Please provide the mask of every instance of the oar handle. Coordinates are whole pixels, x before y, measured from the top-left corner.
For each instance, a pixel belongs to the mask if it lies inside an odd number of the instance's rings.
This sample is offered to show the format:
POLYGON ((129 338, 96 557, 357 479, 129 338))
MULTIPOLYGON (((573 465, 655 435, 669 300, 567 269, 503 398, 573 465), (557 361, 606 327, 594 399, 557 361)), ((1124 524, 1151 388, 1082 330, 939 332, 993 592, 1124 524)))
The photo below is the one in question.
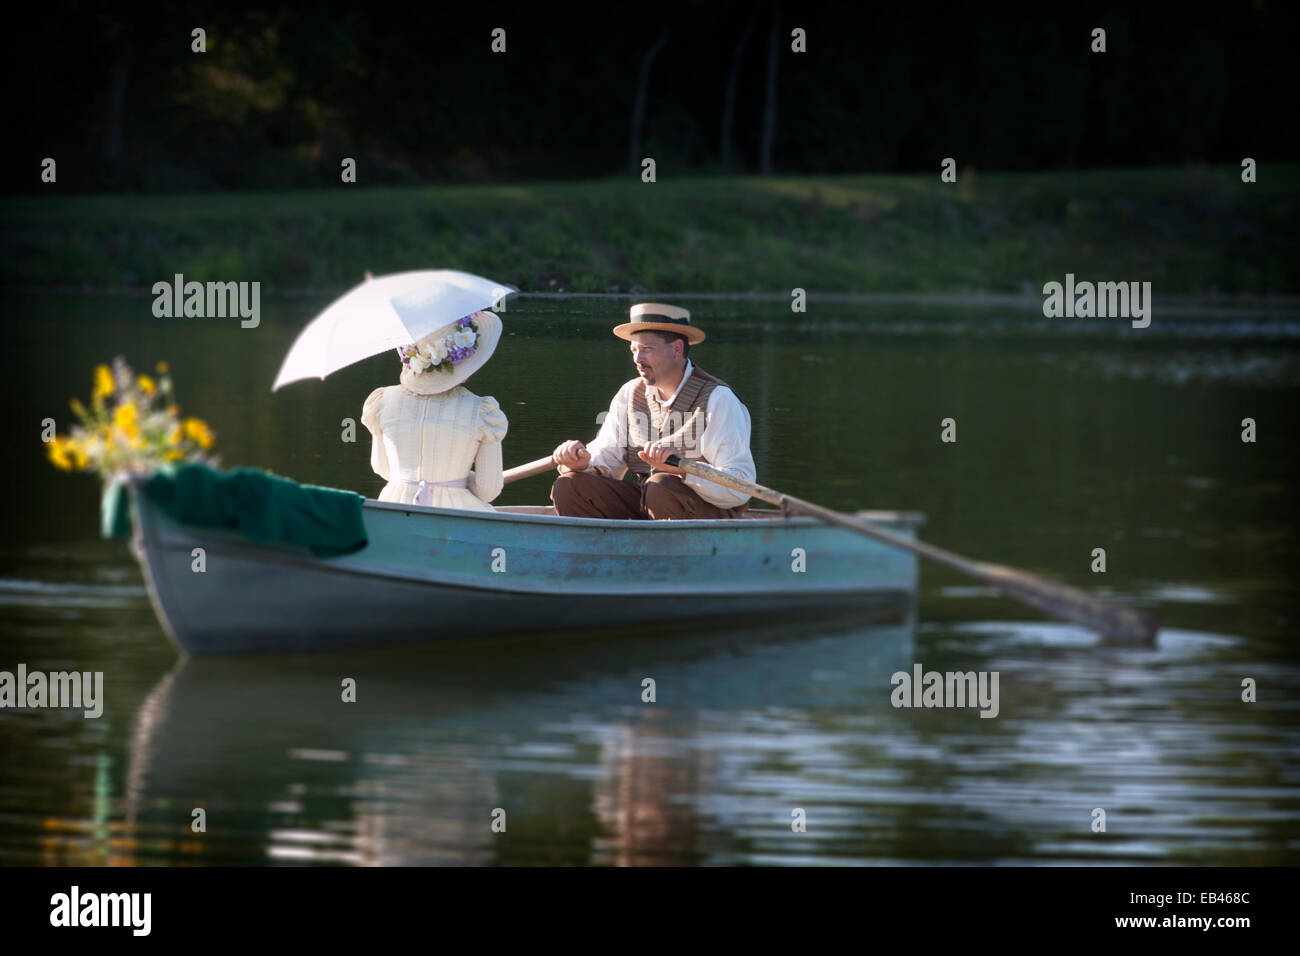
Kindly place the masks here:
POLYGON ((548 456, 507 470, 503 474, 503 483, 508 483, 537 475, 557 467, 552 457, 548 456))
POLYGON ((786 507, 787 497, 779 492, 727 473, 705 464, 688 459, 683 459, 676 454, 667 456, 666 463, 690 474, 745 492, 751 496, 778 506, 786 507))

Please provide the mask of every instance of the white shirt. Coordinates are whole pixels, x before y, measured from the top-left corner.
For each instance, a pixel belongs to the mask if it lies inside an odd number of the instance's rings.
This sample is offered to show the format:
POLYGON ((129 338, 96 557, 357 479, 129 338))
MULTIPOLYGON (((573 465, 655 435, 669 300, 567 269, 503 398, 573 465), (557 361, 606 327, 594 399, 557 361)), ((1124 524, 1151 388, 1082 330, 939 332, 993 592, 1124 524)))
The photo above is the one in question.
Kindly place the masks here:
MULTIPOLYGON (((713 467, 752 482, 756 477, 756 470, 750 449, 751 421, 748 411, 729 387, 718 385, 710 393, 706 408, 706 427, 701 435, 699 448, 703 461, 713 467)), ((622 478, 627 470, 626 460, 628 411, 634 390, 642 385, 639 378, 624 384, 613 398, 599 434, 587 447, 592 457, 587 470, 615 478, 622 478)), ((706 500, 720 508, 734 508, 748 501, 748 495, 696 476, 683 474, 684 483, 706 500)), ((688 358, 681 382, 671 398, 659 404, 669 409, 694 370, 688 358)), ((656 386, 644 386, 647 395, 654 389, 657 397, 656 386)))

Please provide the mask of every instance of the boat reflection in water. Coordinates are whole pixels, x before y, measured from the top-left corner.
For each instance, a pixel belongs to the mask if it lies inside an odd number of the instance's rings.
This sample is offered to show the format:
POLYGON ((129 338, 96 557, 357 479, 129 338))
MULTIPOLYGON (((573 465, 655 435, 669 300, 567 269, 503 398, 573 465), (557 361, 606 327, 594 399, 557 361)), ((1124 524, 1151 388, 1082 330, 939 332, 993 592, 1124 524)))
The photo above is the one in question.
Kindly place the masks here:
MULTIPOLYGON (((738 731, 781 713, 888 709, 889 675, 912 660, 912 624, 894 613, 893 620, 821 620, 814 635, 798 619, 703 634, 584 634, 580 638, 273 657, 190 659, 165 676, 141 703, 133 729, 127 785, 127 823, 143 862, 224 864, 270 862, 378 865, 582 863, 641 864, 728 862, 713 797, 731 789, 722 778, 747 757, 733 752, 738 731), (206 810, 206 832, 190 830, 195 808, 206 810), (356 680, 356 702, 342 701, 344 680, 356 680)), ((789 833, 790 809, 773 793, 772 822, 789 833)))

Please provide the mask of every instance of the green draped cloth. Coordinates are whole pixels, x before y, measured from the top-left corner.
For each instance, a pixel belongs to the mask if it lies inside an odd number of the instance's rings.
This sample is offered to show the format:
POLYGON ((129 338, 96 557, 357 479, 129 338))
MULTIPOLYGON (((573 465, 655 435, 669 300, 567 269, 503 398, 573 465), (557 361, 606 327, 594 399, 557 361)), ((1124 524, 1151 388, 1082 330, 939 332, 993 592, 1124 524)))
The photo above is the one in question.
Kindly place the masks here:
MULTIPOLYGON (((369 542, 363 520, 363 497, 353 492, 303 484, 256 469, 238 468, 223 473, 200 463, 161 467, 143 485, 141 491, 157 507, 178 523, 235 530, 256 542, 304 546, 322 558, 357 551, 369 542)), ((102 505, 102 533, 105 538, 127 537, 130 532, 130 497, 124 482, 119 480, 106 487, 102 505)))

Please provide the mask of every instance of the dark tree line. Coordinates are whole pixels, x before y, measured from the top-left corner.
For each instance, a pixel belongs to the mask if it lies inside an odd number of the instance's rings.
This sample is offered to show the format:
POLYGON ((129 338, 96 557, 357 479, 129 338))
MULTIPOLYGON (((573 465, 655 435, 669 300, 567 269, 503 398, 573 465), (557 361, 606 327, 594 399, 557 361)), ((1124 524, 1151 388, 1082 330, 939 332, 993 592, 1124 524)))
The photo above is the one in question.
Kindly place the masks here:
POLYGON ((825 173, 935 170, 945 155, 974 168, 1023 170, 1294 158, 1295 14, 1291 5, 1270 0, 1139 7, 1033 5, 1013 13, 988 5, 852 4, 811 8, 774 1, 560 7, 416 4, 408 9, 286 7, 251 10, 200 4, 110 8, 55 3, 22 13, 8 35, 6 63, 12 139, 4 153, 8 192, 34 192, 41 158, 53 155, 67 191, 303 187, 338 183, 341 157, 354 157, 364 184, 591 177, 638 169, 642 156, 654 156, 660 171, 825 173), (1092 28, 1106 29, 1106 53, 1090 51, 1092 28), (206 30, 207 53, 190 52, 194 27, 206 30), (791 30, 806 30, 807 53, 791 52, 791 30), (506 53, 491 53, 491 31, 505 29, 506 53))

